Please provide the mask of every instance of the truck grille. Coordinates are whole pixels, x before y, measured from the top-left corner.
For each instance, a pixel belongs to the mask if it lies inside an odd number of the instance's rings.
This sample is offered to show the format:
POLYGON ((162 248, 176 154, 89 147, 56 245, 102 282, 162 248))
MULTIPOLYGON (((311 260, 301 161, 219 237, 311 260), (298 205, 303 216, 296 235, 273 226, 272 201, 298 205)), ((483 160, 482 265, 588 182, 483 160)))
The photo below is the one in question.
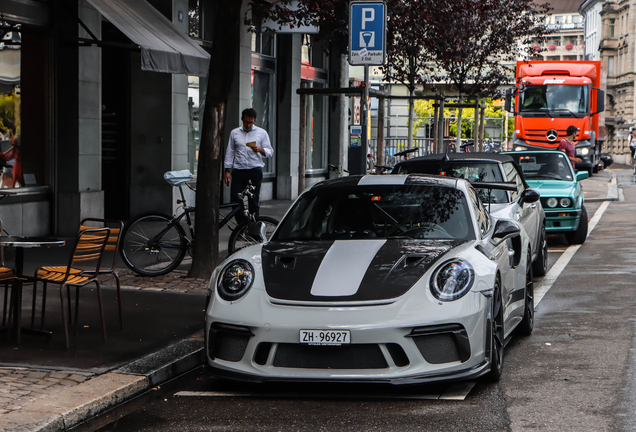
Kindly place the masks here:
POLYGON ((566 130, 561 130, 555 129, 557 132, 557 139, 553 141, 548 141, 546 136, 548 129, 542 129, 538 130, 534 129, 528 129, 525 133, 527 143, 531 145, 547 147, 545 146, 556 146, 566 135, 566 130))

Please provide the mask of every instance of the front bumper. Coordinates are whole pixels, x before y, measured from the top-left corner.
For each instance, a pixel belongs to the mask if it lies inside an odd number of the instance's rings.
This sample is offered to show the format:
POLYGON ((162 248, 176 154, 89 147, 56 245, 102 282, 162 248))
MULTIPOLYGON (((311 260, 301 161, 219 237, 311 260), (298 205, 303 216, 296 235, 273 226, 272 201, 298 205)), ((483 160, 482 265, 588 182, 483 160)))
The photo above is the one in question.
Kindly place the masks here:
POLYGON ((569 232, 578 230, 578 228, 581 216, 581 210, 566 209, 552 210, 544 207, 544 211, 546 216, 546 232, 550 234, 569 232))
POLYGON ((409 384, 469 379, 483 375, 490 370, 486 341, 488 337, 487 312, 490 307, 490 298, 480 293, 470 293, 460 301, 438 305, 434 311, 414 309, 414 302, 398 301, 389 305, 358 307, 300 307, 271 304, 252 314, 240 318, 226 305, 209 309, 206 318, 206 360, 215 375, 233 379, 255 382, 276 381, 311 382, 353 382, 409 384), (314 346, 299 343, 299 334, 302 329, 350 330, 352 344, 337 346, 314 346))

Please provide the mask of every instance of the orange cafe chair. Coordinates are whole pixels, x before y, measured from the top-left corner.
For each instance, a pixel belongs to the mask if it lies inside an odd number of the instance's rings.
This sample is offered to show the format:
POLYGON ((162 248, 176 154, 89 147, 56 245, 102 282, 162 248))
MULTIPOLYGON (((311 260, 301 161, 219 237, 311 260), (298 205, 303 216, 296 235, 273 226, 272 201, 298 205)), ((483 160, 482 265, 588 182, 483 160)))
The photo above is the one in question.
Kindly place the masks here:
POLYGON ((68 266, 44 266, 37 269, 34 276, 34 297, 35 295, 37 282, 43 282, 42 322, 44 317, 47 283, 60 285, 60 298, 66 343, 66 349, 70 348, 70 341, 68 327, 70 312, 66 310, 64 299, 64 288, 67 287, 67 296, 71 296, 69 287, 76 286, 75 323, 75 333, 77 333, 80 288, 93 282, 96 284, 103 339, 107 340, 106 328, 103 310, 103 304, 100 284, 97 278, 99 274, 102 258, 110 233, 110 228, 93 228, 81 230, 78 234, 70 257, 68 266))

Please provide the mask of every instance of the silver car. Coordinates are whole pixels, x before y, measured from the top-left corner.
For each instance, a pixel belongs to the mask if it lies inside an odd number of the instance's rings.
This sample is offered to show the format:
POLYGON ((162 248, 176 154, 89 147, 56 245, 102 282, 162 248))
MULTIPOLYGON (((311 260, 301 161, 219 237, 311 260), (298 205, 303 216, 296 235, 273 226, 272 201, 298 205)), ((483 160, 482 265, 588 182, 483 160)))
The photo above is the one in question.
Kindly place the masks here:
MULTIPOLYGON (((492 216, 468 181, 449 177, 417 175, 350 176, 321 182, 302 194, 290 209, 268 242, 237 251, 212 272, 205 318, 207 363, 216 376, 251 381, 305 381, 378 382, 405 384, 473 378, 486 375, 495 380, 501 376, 504 357, 504 342, 515 330, 524 335, 532 333, 534 313, 530 239, 516 221, 492 216)), ((498 191, 510 185, 479 185, 498 191)))
POLYGON ((393 170, 393 174, 403 174, 418 173, 433 174, 466 179, 475 185, 480 182, 507 182, 516 186, 512 191, 480 189, 479 195, 482 202, 486 203, 494 216, 515 220, 521 224, 529 236, 532 247, 533 270, 535 276, 544 276, 548 269, 546 222, 545 212, 539 199, 539 193, 528 186, 521 171, 511 156, 493 153, 451 153, 447 154, 437 154, 414 158, 397 164, 393 170))

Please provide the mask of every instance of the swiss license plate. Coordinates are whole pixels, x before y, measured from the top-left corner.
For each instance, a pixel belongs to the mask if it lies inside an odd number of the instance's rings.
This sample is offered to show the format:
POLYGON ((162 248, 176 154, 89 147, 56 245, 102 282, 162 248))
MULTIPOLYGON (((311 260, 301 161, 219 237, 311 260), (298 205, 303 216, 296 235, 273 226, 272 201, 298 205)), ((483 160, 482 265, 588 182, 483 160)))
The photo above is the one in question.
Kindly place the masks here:
POLYGON ((336 346, 344 344, 350 344, 350 330, 340 330, 336 331, 332 330, 300 330, 300 344, 317 345, 327 345, 336 346))

